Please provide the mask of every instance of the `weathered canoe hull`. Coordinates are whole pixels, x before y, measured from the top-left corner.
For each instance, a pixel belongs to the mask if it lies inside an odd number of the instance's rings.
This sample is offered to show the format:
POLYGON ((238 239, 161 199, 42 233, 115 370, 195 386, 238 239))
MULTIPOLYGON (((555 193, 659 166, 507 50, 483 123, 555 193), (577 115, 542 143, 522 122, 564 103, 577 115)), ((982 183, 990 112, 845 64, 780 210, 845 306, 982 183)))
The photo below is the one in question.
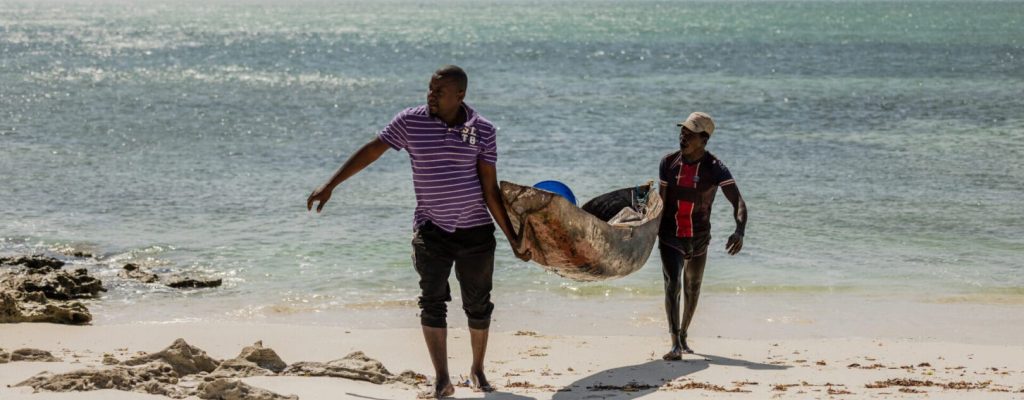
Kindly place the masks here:
POLYGON ((578 281, 596 281, 625 276, 641 268, 649 257, 656 240, 662 209, 661 199, 649 184, 633 188, 620 189, 595 198, 580 208, 554 193, 503 181, 500 186, 513 227, 522 238, 520 250, 530 251, 533 261, 561 276, 578 281), (604 199, 607 207, 620 199, 631 198, 635 189, 649 194, 642 220, 630 225, 613 225, 584 210, 604 199))

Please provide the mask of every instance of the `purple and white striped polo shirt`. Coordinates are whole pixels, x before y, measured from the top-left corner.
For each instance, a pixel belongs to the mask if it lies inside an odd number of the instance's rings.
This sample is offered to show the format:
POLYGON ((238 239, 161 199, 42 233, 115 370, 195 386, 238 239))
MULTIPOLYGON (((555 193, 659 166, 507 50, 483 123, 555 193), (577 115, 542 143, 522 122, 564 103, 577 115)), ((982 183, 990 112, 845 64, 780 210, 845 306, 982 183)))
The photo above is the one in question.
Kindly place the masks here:
POLYGON ((414 229, 429 221, 446 232, 453 232, 459 228, 470 228, 491 223, 492 219, 487 209, 477 171, 477 159, 493 165, 497 160, 495 126, 463 102, 463 108, 468 119, 462 126, 450 127, 440 119, 430 115, 426 105, 406 109, 396 115, 393 119, 377 136, 395 150, 405 149, 409 154, 412 166, 414 187, 417 203, 414 215, 414 229))

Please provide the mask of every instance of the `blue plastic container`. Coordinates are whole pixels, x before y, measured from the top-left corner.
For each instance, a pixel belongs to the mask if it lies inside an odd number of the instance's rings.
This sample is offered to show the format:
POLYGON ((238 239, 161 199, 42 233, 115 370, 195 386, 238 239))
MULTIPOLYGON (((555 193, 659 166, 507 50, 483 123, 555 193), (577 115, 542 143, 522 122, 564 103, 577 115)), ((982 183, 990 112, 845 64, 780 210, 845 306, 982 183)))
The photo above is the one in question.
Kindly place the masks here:
POLYGON ((534 188, 540 189, 554 193, 566 199, 574 205, 578 205, 576 199, 570 188, 565 184, 558 181, 550 180, 546 180, 533 185, 534 188))

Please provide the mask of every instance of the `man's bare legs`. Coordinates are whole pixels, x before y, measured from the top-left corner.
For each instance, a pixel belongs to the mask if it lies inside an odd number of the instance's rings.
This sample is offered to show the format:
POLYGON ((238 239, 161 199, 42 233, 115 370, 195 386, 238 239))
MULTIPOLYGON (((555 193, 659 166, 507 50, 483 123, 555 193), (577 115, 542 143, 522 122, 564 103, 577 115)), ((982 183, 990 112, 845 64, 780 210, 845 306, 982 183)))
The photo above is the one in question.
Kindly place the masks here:
MULTIPOLYGON (((447 329, 422 326, 423 334, 434 369, 436 378, 434 396, 439 399, 452 396, 454 392, 454 387, 450 379, 447 361, 447 329)), ((473 356, 473 361, 470 374, 470 378, 474 389, 486 392, 491 392, 495 389, 489 384, 484 371, 484 361, 489 333, 488 329, 471 329, 470 333, 473 356)))
POLYGON ((473 356, 473 361, 470 374, 471 383, 475 389, 484 392, 493 392, 494 388, 489 383, 486 378, 484 371, 484 360, 488 339, 489 329, 476 329, 470 328, 470 333, 473 356))
POLYGON ((667 318, 670 330, 672 346, 671 350, 662 357, 666 360, 679 360, 684 353, 688 354, 693 352, 686 342, 686 333, 696 308, 707 257, 706 253, 687 260, 683 260, 683 255, 674 249, 666 246, 658 246, 662 256, 665 290, 665 305, 667 318), (685 303, 685 310, 683 310, 682 326, 680 329, 680 292, 683 292, 685 303))
POLYGON ((682 351, 691 355, 694 351, 688 346, 686 341, 688 329, 696 309, 701 288, 703 275, 707 258, 707 253, 706 253, 686 261, 684 269, 683 296, 684 294, 684 308, 681 328, 678 339, 682 347, 682 351))
POLYGON ((446 341, 447 339, 447 329, 424 326, 422 326, 423 334, 433 366, 434 366, 436 379, 435 384, 434 396, 439 399, 452 396, 455 389, 451 382, 448 370, 446 341))

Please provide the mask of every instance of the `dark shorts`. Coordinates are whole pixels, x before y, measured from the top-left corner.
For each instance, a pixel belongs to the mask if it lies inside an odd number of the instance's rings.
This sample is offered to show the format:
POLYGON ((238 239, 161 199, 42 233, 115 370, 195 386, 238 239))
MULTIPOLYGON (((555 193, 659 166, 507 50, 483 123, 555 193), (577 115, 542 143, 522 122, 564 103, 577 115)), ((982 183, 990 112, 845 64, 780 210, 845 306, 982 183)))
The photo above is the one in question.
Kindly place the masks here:
POLYGON ((709 243, 711 238, 710 234, 703 234, 693 237, 682 238, 674 236, 659 235, 659 247, 662 252, 669 250, 673 250, 679 253, 684 260, 689 259, 706 254, 709 243))
POLYGON ((491 224, 471 228, 459 229, 452 233, 446 232, 427 221, 416 230, 412 243, 414 251, 413 258, 415 268, 420 277, 419 284, 421 292, 418 302, 421 312, 421 325, 431 327, 446 328, 447 301, 452 301, 448 280, 453 266, 460 286, 464 310, 468 320, 469 327, 475 329, 488 329, 494 305, 490 300, 496 242, 494 235, 495 226, 491 224))

